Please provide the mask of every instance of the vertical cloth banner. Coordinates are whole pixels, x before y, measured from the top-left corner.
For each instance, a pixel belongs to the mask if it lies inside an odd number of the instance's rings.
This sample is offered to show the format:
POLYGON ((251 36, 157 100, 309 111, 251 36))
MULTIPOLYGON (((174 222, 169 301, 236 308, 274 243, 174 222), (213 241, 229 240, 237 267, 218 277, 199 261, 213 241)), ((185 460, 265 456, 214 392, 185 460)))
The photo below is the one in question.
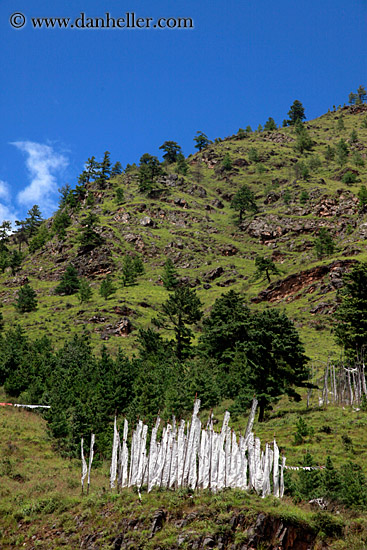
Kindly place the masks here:
POLYGON ((91 435, 90 451, 89 458, 88 473, 87 486, 87 490, 89 493, 90 479, 91 469, 93 460, 94 452, 95 435, 93 432, 91 435))
POLYGON ((84 456, 83 443, 84 441, 82 437, 81 440, 81 452, 82 470, 81 483, 82 487, 82 491, 84 491, 84 482, 85 478, 87 475, 87 470, 88 470, 86 461, 84 456))

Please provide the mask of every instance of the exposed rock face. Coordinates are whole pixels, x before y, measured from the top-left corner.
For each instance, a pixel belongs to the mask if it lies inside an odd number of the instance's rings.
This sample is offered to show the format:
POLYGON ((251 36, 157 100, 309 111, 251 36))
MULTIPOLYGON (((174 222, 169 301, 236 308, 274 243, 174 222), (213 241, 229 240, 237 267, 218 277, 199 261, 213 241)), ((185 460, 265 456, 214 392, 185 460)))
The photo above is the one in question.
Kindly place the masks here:
MULTIPOLYGON (((164 510, 157 510, 153 516, 150 538, 154 538, 155 533, 161 530, 165 522, 172 522, 174 527, 181 529, 190 525, 190 531, 182 531, 177 537, 176 543, 172 542, 170 548, 174 550, 178 550, 183 547, 189 550, 201 550, 213 548, 220 550, 255 550, 260 547, 269 550, 313 550, 317 534, 308 526, 299 522, 285 520, 260 513, 252 523, 245 514, 234 514, 224 523, 218 522, 219 529, 214 533, 200 534, 195 531, 195 522, 208 518, 194 512, 188 515, 183 519, 174 521, 173 518, 169 518, 164 510), (235 534, 243 533, 245 542, 235 542, 235 534)), ((136 536, 129 538, 129 531, 145 528, 140 522, 123 520, 124 527, 122 532, 111 540, 112 544, 111 548, 115 550, 126 550, 135 548, 136 536)), ((81 548, 92 550, 99 548, 100 533, 85 536, 81 548)))
POLYGON ((73 260, 73 263, 79 274, 84 277, 93 277, 110 273, 113 269, 113 262, 110 249, 106 246, 101 246, 94 249, 87 253, 80 255, 73 260))
POLYGON ((252 302, 257 303, 262 301, 277 302, 284 300, 291 301, 300 297, 299 293, 307 287, 310 293, 317 289, 311 287, 317 283, 320 283, 325 276, 330 274, 330 281, 324 290, 328 291, 337 289, 343 285, 342 278, 343 273, 351 267, 356 262, 353 260, 340 260, 327 265, 318 266, 314 268, 291 275, 282 280, 271 283, 266 290, 262 291, 258 296, 252 299, 252 302))

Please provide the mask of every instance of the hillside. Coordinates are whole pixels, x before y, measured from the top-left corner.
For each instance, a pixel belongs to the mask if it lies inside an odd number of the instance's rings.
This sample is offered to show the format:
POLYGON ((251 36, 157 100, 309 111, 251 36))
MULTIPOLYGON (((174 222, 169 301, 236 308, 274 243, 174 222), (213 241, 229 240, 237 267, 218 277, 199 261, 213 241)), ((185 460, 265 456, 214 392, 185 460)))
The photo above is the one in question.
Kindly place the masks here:
MULTIPOLYGON (((363 550, 367 537, 366 516, 357 510, 350 512, 339 506, 333 508, 332 513, 321 511, 309 504, 294 505, 288 496, 281 501, 271 497, 263 498, 235 490, 228 490, 215 495, 203 490, 193 493, 187 490, 142 492, 141 501, 135 491, 126 489, 118 494, 108 488, 109 464, 96 455, 92 470, 90 493, 82 495, 80 485, 80 460, 61 459, 53 448, 43 419, 36 413, 1 407, 0 426, 2 436, 0 443, 0 545, 3 550, 14 548, 51 550, 83 548, 91 550, 136 548, 156 550, 220 548, 239 550, 259 548, 297 550, 308 548, 338 550, 363 550)), ((340 436, 346 432, 346 424, 354 424, 352 437, 356 447, 349 456, 362 463, 366 436, 363 414, 331 409, 324 411, 308 411, 307 422, 314 422, 316 433, 315 441, 307 443, 311 450, 319 449, 318 460, 324 461, 323 453, 340 446, 340 436), (323 423, 328 423, 331 431, 328 435, 321 429, 323 423)), ((288 464, 298 464, 300 450, 289 443, 289 432, 292 428, 295 412, 281 404, 266 428, 255 425, 256 431, 263 439, 276 429, 278 442, 286 451, 288 464)), ((346 458, 341 450, 333 455, 337 464, 346 458)), ((300 406, 298 413, 306 412, 300 406)))
MULTIPOLYGON (((331 356, 338 357, 340 353, 332 334, 332 316, 337 304, 337 291, 342 285, 342 275, 354 262, 367 259, 364 243, 367 225, 367 213, 357 197, 362 185, 367 183, 367 105, 359 105, 336 110, 304 124, 312 143, 311 149, 299 153, 294 127, 252 132, 243 131, 224 139, 218 139, 202 151, 187 158, 188 170, 186 175, 176 174, 174 165, 164 166, 165 172, 147 194, 139 191, 138 170, 134 165, 102 185, 97 182, 85 183, 74 207, 64 206, 72 221, 62 238, 52 232, 54 217, 45 222, 48 232, 46 242, 31 254, 26 243, 21 246, 25 257, 14 276, 8 267, 0 276, 0 290, 5 327, 19 322, 31 337, 46 333, 59 345, 76 332, 91 331, 93 345, 99 347, 106 341, 111 351, 121 347, 130 355, 135 348, 137 329, 148 327, 168 295, 162 284, 163 267, 167 258, 171 258, 182 281, 195 288, 206 313, 221 294, 231 289, 244 293, 252 308, 276 307, 284 309, 299 330, 308 355, 314 360, 325 361, 331 356), (92 300, 80 304, 76 295, 60 296, 54 293, 60 277, 70 263, 89 281, 93 292, 92 300), (233 196, 244 183, 255 193, 258 212, 244 214, 242 223, 238 223, 239 213, 230 207, 233 196), (139 276, 136 285, 122 287, 120 280, 123 261, 126 254, 141 255, 146 274, 139 276), (37 293, 38 310, 27 313, 17 313, 14 304, 20 288, 27 280, 37 293), (102 243, 92 248, 81 246, 79 239, 83 224, 91 212, 99 217, 96 230, 102 243), (272 259, 280 271, 269 284, 265 276, 254 282, 255 256, 264 256, 272 259), (314 243, 322 228, 327 229, 335 244, 333 251, 318 258, 314 243), (99 295, 100 284, 110 272, 117 290, 107 301, 99 295), (348 148, 345 158, 340 159, 337 146, 342 137, 348 148)), ((19 245, 9 243, 10 250, 19 245)))

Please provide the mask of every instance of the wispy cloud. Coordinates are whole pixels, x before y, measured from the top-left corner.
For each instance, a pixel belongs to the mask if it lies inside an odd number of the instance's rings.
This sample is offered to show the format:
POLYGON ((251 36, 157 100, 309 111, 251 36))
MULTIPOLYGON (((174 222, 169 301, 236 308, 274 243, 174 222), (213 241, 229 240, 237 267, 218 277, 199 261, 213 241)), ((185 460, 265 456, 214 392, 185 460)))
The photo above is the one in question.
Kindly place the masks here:
POLYGON ((27 155, 26 164, 29 174, 31 180, 29 185, 27 186, 17 194, 17 199, 18 203, 24 206, 33 206, 35 203, 39 205, 43 215, 49 216, 57 207, 56 196, 58 186, 57 182, 57 178, 68 165, 68 160, 64 155, 55 151, 51 146, 35 142, 27 141, 20 141, 11 143, 21 151, 27 155))
POLYGON ((9 203, 11 198, 9 186, 4 180, 0 180, 0 223, 5 220, 10 220, 13 225, 16 218, 17 220, 17 214, 9 203))

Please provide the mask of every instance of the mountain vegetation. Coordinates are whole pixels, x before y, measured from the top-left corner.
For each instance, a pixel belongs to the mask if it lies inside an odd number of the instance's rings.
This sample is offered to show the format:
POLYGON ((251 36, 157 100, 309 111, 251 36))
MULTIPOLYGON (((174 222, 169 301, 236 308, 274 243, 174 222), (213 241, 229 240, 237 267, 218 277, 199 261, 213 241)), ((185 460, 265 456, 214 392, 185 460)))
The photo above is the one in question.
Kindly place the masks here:
MULTIPOLYGON (((275 429, 280 432, 286 454, 305 467, 323 464, 326 470, 287 475, 287 497, 297 503, 319 497, 356 510, 367 508, 366 478, 367 466, 361 460, 356 432, 342 428, 344 415, 360 429, 366 424, 364 408, 344 412, 336 406, 332 413, 318 405, 306 406, 306 396, 316 396, 326 363, 362 364, 366 342, 367 234, 367 110, 365 90, 360 87, 347 106, 335 108, 317 119, 305 122, 305 109, 299 100, 294 101, 281 128, 271 116, 256 132, 248 126, 231 136, 211 141, 201 130, 193 137, 196 153, 185 157, 179 144, 169 139, 159 147, 164 161, 149 153, 124 168, 106 151, 99 161, 91 155, 73 188, 65 184, 60 190, 59 209, 46 221, 35 204, 13 233, 7 220, 0 227, 0 289, 2 300, 0 331, 0 382, 8 400, 51 405, 50 412, 44 414, 56 450, 71 459, 78 457, 81 435, 97 433, 97 453, 102 464, 109 455, 111 446, 111 423, 115 414, 134 422, 139 415, 152 424, 159 409, 164 419, 189 415, 196 392, 202 401, 202 407, 220 416, 226 406, 240 427, 255 394, 259 401, 258 429, 270 440, 275 429)), ((340 533, 340 525, 323 527, 340 533)))

